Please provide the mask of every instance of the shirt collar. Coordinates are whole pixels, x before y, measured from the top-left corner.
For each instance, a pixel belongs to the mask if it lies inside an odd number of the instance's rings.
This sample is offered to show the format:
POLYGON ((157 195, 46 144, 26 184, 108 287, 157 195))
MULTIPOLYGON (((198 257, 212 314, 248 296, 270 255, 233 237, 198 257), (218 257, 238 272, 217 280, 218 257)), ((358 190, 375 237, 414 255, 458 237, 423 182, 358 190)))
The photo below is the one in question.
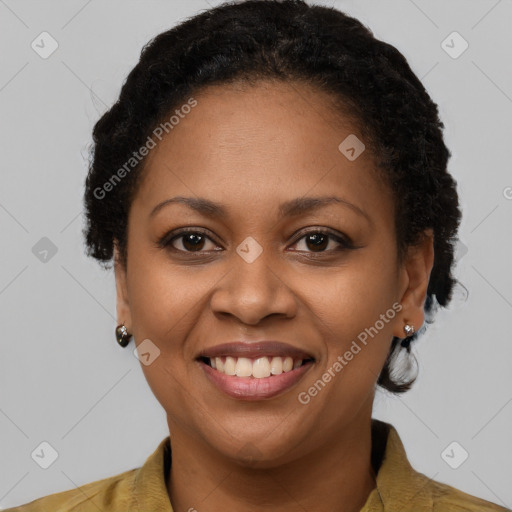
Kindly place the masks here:
MULTIPOLYGON (((433 506, 432 497, 429 491, 431 479, 413 469, 408 460, 405 449, 395 428, 391 424, 372 418, 371 428, 372 436, 372 463, 378 470, 376 480, 376 486, 372 491, 360 512, 395 512, 408 504, 414 506, 415 512, 424 512, 431 511, 433 506)), ((134 506, 141 512, 173 512, 167 491, 166 483, 169 474, 171 462, 171 455, 170 436, 166 436, 160 443, 155 451, 148 458, 143 466, 136 470, 133 485, 134 506)))
POLYGON ((407 458, 405 449, 396 429, 391 424, 372 418, 372 459, 377 451, 382 449, 383 453, 380 457, 380 465, 376 479, 376 486, 370 494, 365 505, 360 512, 396 512, 402 510, 409 510, 413 506, 415 512, 423 512, 432 511, 433 502, 429 484, 432 480, 413 469, 407 458))
POLYGON ((171 461, 171 453, 170 436, 167 437, 161 441, 157 448, 147 459, 144 465, 136 470, 134 478, 132 492, 134 502, 132 505, 140 512, 173 512, 166 485, 170 469, 171 461))

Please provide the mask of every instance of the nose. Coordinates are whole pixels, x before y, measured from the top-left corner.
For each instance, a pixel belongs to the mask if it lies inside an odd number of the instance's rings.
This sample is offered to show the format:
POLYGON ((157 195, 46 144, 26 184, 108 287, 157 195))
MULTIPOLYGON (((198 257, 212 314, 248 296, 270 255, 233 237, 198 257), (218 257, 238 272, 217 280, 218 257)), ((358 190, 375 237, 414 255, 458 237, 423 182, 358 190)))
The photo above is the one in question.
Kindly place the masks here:
POLYGON ((278 264, 264 250, 254 261, 248 262, 235 251, 229 261, 230 270, 218 284, 211 298, 211 307, 214 313, 233 316, 243 323, 250 325, 257 325, 265 318, 272 315, 278 315, 289 319, 296 315, 297 304, 296 297, 278 264))

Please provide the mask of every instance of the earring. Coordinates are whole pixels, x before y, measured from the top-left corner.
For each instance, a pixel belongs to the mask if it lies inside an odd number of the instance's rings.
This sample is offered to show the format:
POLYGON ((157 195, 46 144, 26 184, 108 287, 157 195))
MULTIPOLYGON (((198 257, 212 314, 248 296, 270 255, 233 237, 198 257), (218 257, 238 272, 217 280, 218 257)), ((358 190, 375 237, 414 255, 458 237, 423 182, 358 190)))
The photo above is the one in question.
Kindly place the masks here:
POLYGON ((413 333, 414 335, 415 330, 413 325, 409 324, 406 324, 404 327, 404 331, 406 335, 406 337, 412 336, 413 333))
POLYGON ((125 325, 121 324, 116 327, 115 333, 117 341, 122 348, 126 347, 129 343, 131 338, 131 334, 129 334, 127 329, 125 325))
POLYGON ((405 348, 409 347, 411 341, 410 337, 414 334, 415 330, 414 326, 410 324, 406 324, 404 327, 404 332, 406 336, 401 342, 401 346, 405 348))

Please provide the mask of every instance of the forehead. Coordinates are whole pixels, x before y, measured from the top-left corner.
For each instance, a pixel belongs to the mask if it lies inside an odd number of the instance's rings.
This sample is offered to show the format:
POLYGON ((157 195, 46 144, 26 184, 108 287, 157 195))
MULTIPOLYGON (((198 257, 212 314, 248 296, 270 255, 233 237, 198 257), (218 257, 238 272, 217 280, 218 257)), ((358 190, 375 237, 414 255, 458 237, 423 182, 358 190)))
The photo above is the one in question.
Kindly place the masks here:
POLYGON ((243 204, 272 203, 272 197, 301 197, 310 191, 323 195, 337 190, 352 195, 361 196, 363 202, 371 203, 379 195, 382 202, 382 185, 376 181, 370 151, 364 151, 354 160, 350 160, 340 149, 340 144, 347 139, 363 142, 355 124, 335 110, 332 100, 326 93, 298 83, 261 81, 253 85, 237 84, 211 86, 193 95, 197 105, 181 118, 148 155, 145 165, 144 177, 139 196, 146 202, 154 202, 175 195, 189 195, 208 196, 225 203, 238 199, 243 204))

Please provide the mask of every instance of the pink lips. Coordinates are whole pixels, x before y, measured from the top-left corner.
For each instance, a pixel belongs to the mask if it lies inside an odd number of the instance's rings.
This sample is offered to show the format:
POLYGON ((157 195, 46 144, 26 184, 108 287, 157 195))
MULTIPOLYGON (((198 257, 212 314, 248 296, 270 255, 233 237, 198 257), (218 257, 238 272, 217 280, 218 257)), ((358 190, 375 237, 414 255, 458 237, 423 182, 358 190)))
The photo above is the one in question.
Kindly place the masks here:
POLYGON ((284 392, 296 384, 313 365, 313 356, 305 351, 284 343, 275 341, 265 341, 263 342, 238 342, 222 344, 202 351, 198 356, 198 362, 208 379, 212 383, 227 395, 242 400, 258 400, 271 398, 284 392), (214 369, 201 358, 225 357, 223 356, 255 358, 266 356, 276 356, 307 360, 303 365, 288 372, 263 378, 229 376, 214 369))

